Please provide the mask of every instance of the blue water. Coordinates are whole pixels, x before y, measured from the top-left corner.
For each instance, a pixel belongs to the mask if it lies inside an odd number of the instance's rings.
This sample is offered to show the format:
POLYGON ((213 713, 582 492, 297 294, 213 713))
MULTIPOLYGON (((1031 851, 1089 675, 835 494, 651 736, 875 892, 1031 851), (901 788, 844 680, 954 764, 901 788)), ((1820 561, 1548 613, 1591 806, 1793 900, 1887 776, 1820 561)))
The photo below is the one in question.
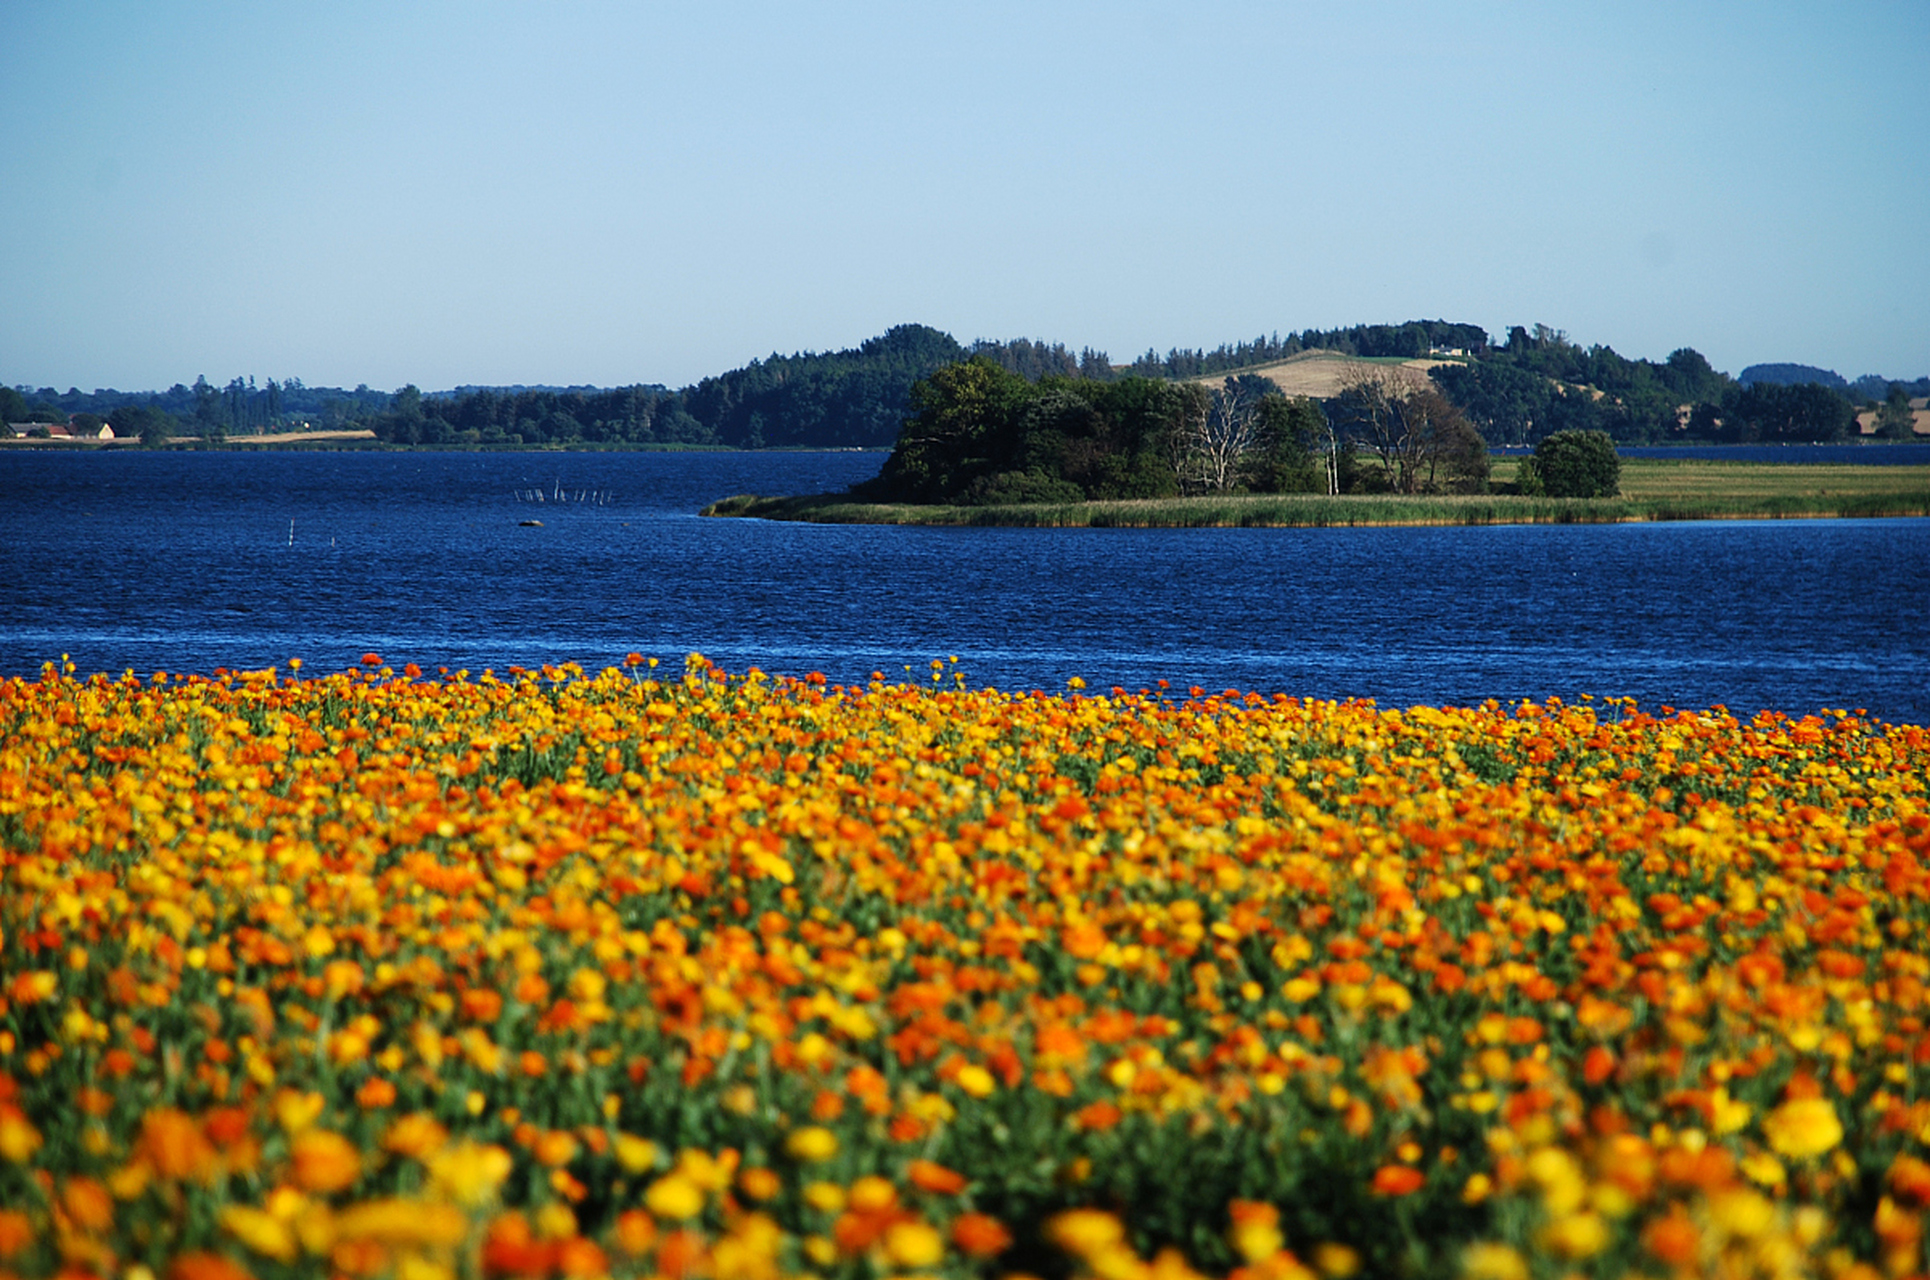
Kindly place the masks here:
POLYGON ((478 669, 577 661, 594 670, 634 650, 674 662, 695 649, 732 670, 821 671, 835 681, 926 673, 931 658, 957 655, 972 684, 1055 690, 1076 674, 1093 686, 1196 685, 1409 705, 1592 695, 1634 696, 1644 705, 1794 711, 1859 707, 1887 720, 1930 724, 1930 521, 1806 521, 1429 529, 1225 530, 1005 530, 814 526, 696 518, 702 503, 735 492, 820 492, 875 474, 881 454, 18 453, 0 453, 0 674, 29 674, 66 652, 83 672, 209 671, 304 660, 310 672, 345 668, 371 649, 390 662, 478 669))

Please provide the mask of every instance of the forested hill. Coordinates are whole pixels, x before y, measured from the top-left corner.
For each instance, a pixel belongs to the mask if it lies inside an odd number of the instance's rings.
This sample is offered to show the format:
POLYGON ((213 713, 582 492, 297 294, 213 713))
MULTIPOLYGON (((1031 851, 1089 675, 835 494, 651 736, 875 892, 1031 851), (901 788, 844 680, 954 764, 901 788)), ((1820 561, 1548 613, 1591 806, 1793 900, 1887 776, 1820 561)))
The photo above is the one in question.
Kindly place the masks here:
POLYGON ((1031 382, 1052 378, 1110 381, 1126 376, 1183 381, 1242 374, 1310 351, 1347 361, 1441 358, 1431 376, 1492 444, 1529 443, 1560 429, 1600 429, 1627 443, 1675 439, 1821 441, 1852 435, 1859 405, 1886 406, 1878 430, 1908 436, 1912 398, 1930 393, 1930 378, 1899 383, 1869 375, 1848 384, 1829 371, 1801 365, 1757 365, 1733 379, 1686 346, 1662 361, 1625 358, 1605 345, 1585 346, 1544 325, 1512 328, 1498 344, 1477 324, 1421 320, 1266 335, 1209 349, 1151 351, 1116 367, 1104 351, 1024 338, 962 344, 945 332, 919 324, 902 324, 851 349, 770 356, 677 390, 651 383, 620 387, 466 387, 426 394, 411 386, 390 392, 307 387, 298 379, 176 385, 165 392, 67 391, 0 386, 0 415, 8 422, 108 419, 126 436, 142 415, 159 415, 175 435, 240 436, 263 430, 365 426, 391 442, 429 445, 603 443, 825 448, 893 446, 911 407, 911 387, 944 366, 977 355, 1031 382))
POLYGON ((1034 382, 1048 376, 1110 378, 1114 372, 1106 353, 1023 339, 1008 342, 978 341, 968 346, 932 327, 907 323, 847 350, 771 356, 678 390, 642 385, 610 390, 524 388, 472 389, 453 395, 420 396, 405 388, 390 410, 371 422, 380 437, 402 443, 548 443, 577 441, 711 445, 746 448, 795 447, 892 447, 910 409, 910 387, 945 366, 979 354, 1034 382))

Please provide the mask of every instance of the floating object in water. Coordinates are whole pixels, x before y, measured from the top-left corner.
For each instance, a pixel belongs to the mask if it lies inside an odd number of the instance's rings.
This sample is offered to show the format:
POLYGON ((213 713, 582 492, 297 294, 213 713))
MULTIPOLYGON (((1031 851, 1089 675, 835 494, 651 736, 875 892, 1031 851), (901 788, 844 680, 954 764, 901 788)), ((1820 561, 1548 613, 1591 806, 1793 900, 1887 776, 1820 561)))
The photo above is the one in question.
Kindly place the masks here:
POLYGON ((519 527, 542 527, 543 523, 541 520, 528 519, 519 522, 519 527))

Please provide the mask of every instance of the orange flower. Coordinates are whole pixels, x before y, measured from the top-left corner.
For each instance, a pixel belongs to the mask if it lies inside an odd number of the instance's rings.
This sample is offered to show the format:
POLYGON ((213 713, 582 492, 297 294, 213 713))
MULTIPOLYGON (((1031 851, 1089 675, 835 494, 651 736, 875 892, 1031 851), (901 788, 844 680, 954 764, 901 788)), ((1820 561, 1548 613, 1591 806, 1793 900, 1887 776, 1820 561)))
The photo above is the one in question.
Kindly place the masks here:
POLYGON ((567 1164, 577 1156, 579 1148, 575 1137, 566 1131, 550 1130, 542 1133, 536 1138, 533 1148, 533 1154, 539 1163, 554 1168, 567 1164))
POLYGON ((1921 1206, 1930 1205, 1930 1165, 1918 1158, 1907 1155, 1899 1155, 1894 1161, 1889 1171, 1888 1178, 1891 1187, 1898 1197, 1906 1202, 1921 1206))
POLYGON ((639 1258, 648 1253, 657 1240, 657 1229, 655 1221, 646 1211, 632 1208, 619 1215, 615 1224, 614 1238, 619 1248, 631 1256, 639 1258))
POLYGON ((201 1128, 184 1112, 170 1107, 148 1112, 143 1118, 140 1152, 155 1174, 164 1179, 173 1181, 204 1180, 213 1176, 216 1170, 216 1153, 201 1128))
POLYGON ((114 1223, 114 1208, 113 1199, 105 1187, 91 1178, 78 1177, 69 1179, 63 1188, 61 1202, 72 1222, 83 1231, 92 1234, 104 1234, 114 1223))
POLYGON ((1391 1196, 1404 1196, 1412 1194, 1425 1185, 1426 1175, 1415 1167, 1404 1165, 1385 1165, 1377 1169, 1372 1180, 1372 1187, 1376 1194, 1391 1196))
POLYGON ((1687 1266, 1696 1256, 1700 1241, 1700 1231, 1678 1206, 1667 1216, 1652 1221, 1644 1232, 1643 1242, 1648 1251, 1658 1259, 1673 1266, 1687 1266))
POLYGON ((998 1219, 984 1213, 968 1212, 953 1220, 951 1227, 951 1237, 954 1244, 969 1255, 980 1258, 990 1258, 1002 1253, 1013 1243, 1011 1234, 998 1219))
POLYGON ((449 1136, 447 1130, 427 1112, 415 1112, 394 1121, 383 1136, 382 1143, 386 1150, 415 1159, 422 1160, 443 1146, 449 1136))
POLYGON ((169 1267, 167 1280, 253 1280, 251 1273, 226 1256, 209 1252, 190 1252, 177 1257, 169 1267))
POLYGON ((935 1194, 954 1195, 964 1190, 968 1180, 957 1172, 935 1162, 923 1159, 911 1161, 907 1169, 907 1177, 913 1184, 921 1189, 935 1194))
POLYGON ((1122 1112, 1116 1104, 1104 1100, 1087 1105, 1076 1112, 1072 1118, 1076 1127, 1088 1131, 1103 1131, 1109 1129, 1118 1123, 1122 1117, 1122 1112))
POLYGON ((1098 956, 1106 946, 1107 938, 1104 931, 1089 921, 1065 928, 1061 935, 1061 946, 1069 954, 1078 959, 1090 960, 1098 956))
POLYGON ((360 1157, 356 1147, 342 1135, 328 1130, 306 1129, 290 1143, 294 1181, 304 1189, 325 1193, 342 1190, 354 1184, 361 1175, 360 1157))
POLYGON ((356 1101, 363 1110, 376 1110, 392 1106, 396 1100, 397 1092, 393 1083, 382 1076, 371 1076, 356 1093, 356 1101))
POLYGON ((561 1274, 576 1280, 607 1275, 609 1268, 608 1258, 600 1247, 590 1240, 577 1237, 564 1240, 557 1246, 556 1267, 561 1274))
POLYGON ((657 1273, 663 1276, 674 1278, 706 1274, 709 1269, 704 1237, 700 1233, 687 1229, 679 1229, 664 1237, 657 1251, 657 1273))
POLYGON ((32 1221, 27 1215, 16 1210, 0 1210, 0 1259, 11 1258, 32 1242, 34 1235, 32 1221))

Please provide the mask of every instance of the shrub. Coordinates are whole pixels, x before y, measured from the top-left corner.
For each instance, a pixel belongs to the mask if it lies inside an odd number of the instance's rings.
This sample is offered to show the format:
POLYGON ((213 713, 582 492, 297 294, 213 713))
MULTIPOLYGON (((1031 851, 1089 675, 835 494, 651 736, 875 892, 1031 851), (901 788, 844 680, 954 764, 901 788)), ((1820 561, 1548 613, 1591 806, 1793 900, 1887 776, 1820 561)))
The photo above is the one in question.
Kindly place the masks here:
POLYGON ((1520 496, 1535 497, 1546 496, 1547 491, 1535 457, 1529 456, 1520 459, 1516 470, 1515 490, 1520 496))
POLYGON ((959 500, 967 505, 998 505, 1081 502, 1087 498, 1084 490, 1073 482, 1046 474, 1042 469, 1032 468, 1022 471, 1009 471, 976 480, 969 486, 959 500))
POLYGON ((1563 498, 1612 497, 1618 495, 1620 460, 1610 436, 1605 431, 1565 430, 1546 436, 1536 447, 1534 474, 1547 496, 1563 498))

